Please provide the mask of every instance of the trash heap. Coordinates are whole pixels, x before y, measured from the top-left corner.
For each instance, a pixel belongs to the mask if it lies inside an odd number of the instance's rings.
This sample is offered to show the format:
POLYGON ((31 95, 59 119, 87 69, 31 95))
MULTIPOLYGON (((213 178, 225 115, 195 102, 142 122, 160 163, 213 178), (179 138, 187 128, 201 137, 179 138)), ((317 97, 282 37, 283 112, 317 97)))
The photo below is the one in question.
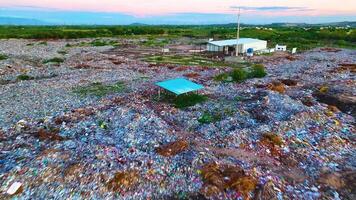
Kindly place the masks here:
MULTIPOLYGON (((58 66, 63 70, 55 78, 22 81, 0 86, 1 96, 0 104, 5 106, 0 111, 0 119, 9 118, 0 122, 0 198, 37 199, 262 199, 355 199, 355 131, 353 87, 355 80, 352 64, 356 63, 353 50, 328 51, 321 49, 306 52, 293 57, 264 60, 268 73, 267 77, 250 79, 241 83, 216 81, 213 77, 230 69, 226 67, 222 68, 189 66, 155 65, 102 52, 108 48, 97 49, 93 47, 78 47, 71 49, 66 61, 58 66), (156 98, 155 81, 184 76, 206 86, 204 93, 208 98, 206 102, 183 109, 179 109, 156 98), (108 84, 123 81, 126 87, 124 91, 100 97, 96 96, 81 97, 73 93, 73 88, 96 82, 108 84)), ((55 44, 63 47, 67 43, 55 44)))

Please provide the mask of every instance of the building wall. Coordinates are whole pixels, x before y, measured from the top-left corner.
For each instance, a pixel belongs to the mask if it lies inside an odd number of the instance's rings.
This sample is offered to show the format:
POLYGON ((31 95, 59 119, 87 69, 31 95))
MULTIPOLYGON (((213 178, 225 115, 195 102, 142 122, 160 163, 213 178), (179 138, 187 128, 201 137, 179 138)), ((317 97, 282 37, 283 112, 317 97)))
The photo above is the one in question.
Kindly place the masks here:
POLYGON ((223 47, 221 47, 211 44, 207 44, 207 51, 214 52, 222 52, 223 51, 223 47))
POLYGON ((243 44, 242 52, 245 53, 247 52, 247 49, 252 48, 253 48, 254 51, 259 51, 267 49, 267 41, 258 41, 260 42, 251 43, 243 44))
MULTIPOLYGON (((267 49, 267 41, 259 41, 259 42, 243 44, 239 44, 239 52, 242 53, 246 53, 247 51, 247 49, 252 48, 255 50, 253 51, 259 51, 267 49)), ((224 47, 221 47, 211 44, 208 43, 207 46, 207 51, 214 52, 222 52, 224 51, 224 47)), ((231 46, 234 47, 235 49, 235 46, 231 46)))

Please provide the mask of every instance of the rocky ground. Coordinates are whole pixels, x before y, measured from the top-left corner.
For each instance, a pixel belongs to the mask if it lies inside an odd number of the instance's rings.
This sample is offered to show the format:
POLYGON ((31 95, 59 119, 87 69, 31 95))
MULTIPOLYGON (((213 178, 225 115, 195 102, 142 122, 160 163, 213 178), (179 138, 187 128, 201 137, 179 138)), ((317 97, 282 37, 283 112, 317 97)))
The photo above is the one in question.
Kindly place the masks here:
MULTIPOLYGON (((294 55, 278 55, 253 58, 265 64, 268 74, 265 78, 250 79, 242 83, 226 83, 214 81, 213 76, 230 69, 223 67, 156 65, 141 61, 135 55, 144 52, 141 48, 132 46, 128 54, 110 46, 94 47, 86 44, 91 40, 50 41, 44 42, 29 40, 0 40, 0 54, 8 55, 0 63, 0 199, 37 199, 355 199, 356 160, 355 143, 355 76, 356 50, 322 48, 294 55), (184 109, 178 109, 168 104, 154 100, 157 91, 154 82, 184 76, 207 87, 201 92, 209 97, 209 101, 184 109), (111 85, 119 82, 123 89, 101 95, 86 95, 76 92, 80 88, 96 83, 111 85), (207 113, 218 115, 219 119, 202 124, 199 119, 207 113), (53 58, 63 59, 53 62, 53 58)), ((131 41, 118 41, 123 44, 131 41)))

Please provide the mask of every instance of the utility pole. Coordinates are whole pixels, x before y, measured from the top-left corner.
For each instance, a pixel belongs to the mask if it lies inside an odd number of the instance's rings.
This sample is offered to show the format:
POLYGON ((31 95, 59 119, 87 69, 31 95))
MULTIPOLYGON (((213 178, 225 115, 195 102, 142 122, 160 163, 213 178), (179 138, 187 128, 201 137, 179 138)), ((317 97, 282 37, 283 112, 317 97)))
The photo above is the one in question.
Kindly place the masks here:
POLYGON ((240 32, 240 6, 238 10, 238 14, 237 29, 237 37, 236 52, 236 57, 238 57, 239 53, 239 46, 240 32))

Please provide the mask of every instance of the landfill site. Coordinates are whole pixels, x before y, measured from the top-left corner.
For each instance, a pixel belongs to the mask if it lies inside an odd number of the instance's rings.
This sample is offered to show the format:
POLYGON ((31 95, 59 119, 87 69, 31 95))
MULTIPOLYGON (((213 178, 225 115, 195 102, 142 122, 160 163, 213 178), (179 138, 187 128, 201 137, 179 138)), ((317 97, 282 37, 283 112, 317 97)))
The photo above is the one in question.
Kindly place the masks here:
POLYGON ((193 50, 197 48, 183 42, 170 44, 164 52, 162 48, 140 46, 139 39, 129 39, 105 38, 107 44, 94 46, 92 39, 52 40, 47 41, 18 39, 0 40, 0 53, 4 55, 0 62, 0 199, 182 199, 252 199, 256 200, 289 199, 307 200, 322 199, 356 199, 356 153, 355 149, 356 79, 356 50, 329 48, 319 48, 294 54, 283 52, 276 52, 266 55, 257 55, 242 63, 226 63, 221 56, 193 50), (199 90, 178 97, 161 87, 163 81, 179 79, 199 86, 199 90), (240 81, 233 81, 233 77, 245 77, 244 72, 231 73, 237 68, 248 70, 255 63, 265 68, 266 76, 250 77, 240 81), (180 62, 182 58, 200 58, 197 62, 180 62))

